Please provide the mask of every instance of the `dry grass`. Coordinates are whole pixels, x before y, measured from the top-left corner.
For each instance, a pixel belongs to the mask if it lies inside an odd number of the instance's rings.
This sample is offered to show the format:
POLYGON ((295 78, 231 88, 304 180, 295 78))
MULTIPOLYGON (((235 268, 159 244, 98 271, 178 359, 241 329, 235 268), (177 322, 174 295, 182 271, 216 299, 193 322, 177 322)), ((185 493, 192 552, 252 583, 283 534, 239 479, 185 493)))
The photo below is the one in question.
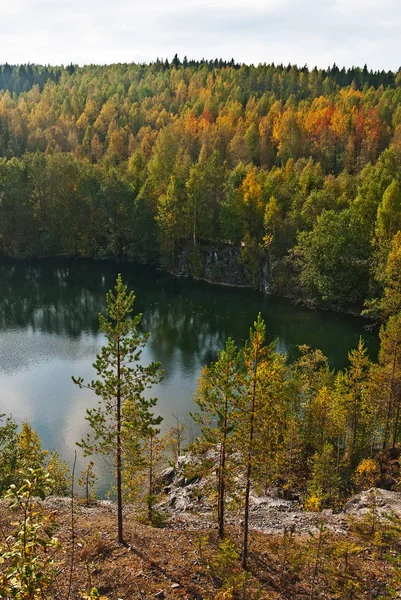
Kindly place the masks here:
MULTIPOLYGON (((379 551, 368 531, 351 530, 347 538, 323 532, 318 556, 318 537, 274 536, 253 532, 250 541, 249 571, 245 574, 238 565, 227 564, 216 567, 219 543, 214 528, 202 531, 179 528, 175 525, 158 529, 139 523, 134 514, 127 514, 125 521, 126 547, 115 542, 116 520, 113 508, 100 505, 90 508, 78 507, 75 520, 76 548, 70 600, 79 599, 79 591, 97 587, 100 593, 112 600, 124 600, 157 598, 226 600, 230 598, 278 600, 341 598, 352 600, 367 598, 388 599, 398 597, 388 589, 398 570, 389 556, 398 559, 398 540, 393 540, 379 551), (228 590, 234 585, 232 594, 228 590)), ((57 574, 50 598, 66 600, 70 570, 71 544, 70 511, 66 502, 51 508, 60 526, 57 534, 64 550, 55 556, 57 574)), ((0 521, 3 535, 11 530, 10 523, 17 518, 1 503, 0 508, 0 521)), ((239 531, 231 530, 228 535, 235 545, 240 545, 239 531)))

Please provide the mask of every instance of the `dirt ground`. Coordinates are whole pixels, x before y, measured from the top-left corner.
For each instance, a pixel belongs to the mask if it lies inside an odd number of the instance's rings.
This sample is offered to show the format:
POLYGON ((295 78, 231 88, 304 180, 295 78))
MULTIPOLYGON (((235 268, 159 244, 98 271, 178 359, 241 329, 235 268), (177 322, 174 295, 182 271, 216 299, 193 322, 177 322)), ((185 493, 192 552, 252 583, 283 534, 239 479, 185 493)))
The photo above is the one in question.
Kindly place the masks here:
MULTIPOLYGON (((74 600, 82 597, 79 592, 88 592, 95 586, 101 595, 110 600, 152 599, 237 600, 259 600, 341 598, 352 600, 367 598, 389 599, 398 597, 397 579, 400 534, 376 544, 377 530, 349 528, 340 533, 317 525, 314 533, 298 532, 296 526, 274 531, 251 531, 249 547, 249 566, 246 572, 240 568, 241 524, 229 526, 227 533, 232 545, 221 550, 213 517, 205 515, 197 520, 195 514, 175 514, 165 520, 163 527, 157 528, 141 523, 133 510, 127 508, 124 520, 126 545, 118 544, 116 540, 116 511, 113 502, 101 502, 89 507, 77 503, 74 520, 74 555, 72 561, 72 536, 70 499, 50 498, 45 501, 45 509, 52 514, 59 525, 56 534, 63 548, 54 555, 55 578, 54 584, 47 597, 56 600, 74 600), (69 581, 72 588, 68 597, 69 581)), ((12 531, 18 515, 8 509, 5 503, 0 503, 0 525, 3 538, 12 531)), ((349 510, 366 513, 362 507, 364 500, 360 497, 349 510)))

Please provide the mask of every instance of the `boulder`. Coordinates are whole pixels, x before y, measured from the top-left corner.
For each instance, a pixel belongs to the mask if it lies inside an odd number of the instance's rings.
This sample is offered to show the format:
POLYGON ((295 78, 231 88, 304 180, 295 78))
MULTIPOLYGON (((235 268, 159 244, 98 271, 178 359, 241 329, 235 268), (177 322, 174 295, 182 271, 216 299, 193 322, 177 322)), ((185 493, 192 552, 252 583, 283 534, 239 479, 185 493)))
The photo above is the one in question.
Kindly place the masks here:
POLYGON ((168 467, 165 469, 155 477, 154 486, 155 484, 155 489, 158 493, 164 488, 172 484, 173 481, 176 474, 175 467, 168 467))

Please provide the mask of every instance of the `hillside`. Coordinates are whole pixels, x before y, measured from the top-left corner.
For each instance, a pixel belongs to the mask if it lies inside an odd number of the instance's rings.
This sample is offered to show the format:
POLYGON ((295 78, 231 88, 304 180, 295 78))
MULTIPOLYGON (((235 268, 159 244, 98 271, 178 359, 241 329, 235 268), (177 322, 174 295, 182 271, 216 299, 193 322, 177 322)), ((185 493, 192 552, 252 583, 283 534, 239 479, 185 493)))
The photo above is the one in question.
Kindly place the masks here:
MULTIPOLYGON (((401 218, 400 166, 401 162, 400 73, 332 67, 324 70, 268 65, 250 66, 220 61, 181 61, 176 57, 172 62, 58 67, 1 65, 0 71, 0 254, 15 257, 59 255, 119 258, 161 264, 168 269, 208 279, 208 268, 223 246, 225 255, 234 256, 242 274, 237 283, 334 307, 360 306, 383 293, 383 273, 401 218)), ((224 269, 224 260, 214 277, 224 269)))
MULTIPOLYGON (((125 512, 126 532, 126 546, 116 543, 116 511, 113 503, 104 501, 87 506, 81 503, 75 506, 74 529, 74 555, 72 551, 71 509, 69 499, 49 497, 40 510, 48 512, 57 523, 56 534, 62 547, 57 551, 53 551, 54 580, 49 591, 52 599, 81 598, 95 587, 101 596, 111 600, 136 598, 183 599, 213 599, 220 600, 232 598, 259 599, 348 598, 353 599, 394 598, 400 582, 399 549, 399 528, 386 519, 372 521, 370 508, 354 511, 357 521, 343 520, 345 529, 339 534, 325 528, 319 530, 320 522, 330 523, 330 517, 315 514, 316 527, 313 535, 306 530, 285 528, 278 529, 276 533, 251 532, 252 549, 247 573, 240 568, 238 549, 241 527, 231 526, 228 532, 230 541, 219 545, 217 534, 212 522, 197 524, 195 514, 191 525, 183 513, 165 521, 163 528, 155 528, 140 522, 140 514, 127 507, 125 512), (67 596, 71 576, 71 590, 67 596)), ((19 513, 9 511, 3 501, 0 512, 0 524, 4 535, 11 531, 10 520, 14 526, 19 513)), ((399 498, 400 494, 387 493, 386 502, 391 495, 399 498)))

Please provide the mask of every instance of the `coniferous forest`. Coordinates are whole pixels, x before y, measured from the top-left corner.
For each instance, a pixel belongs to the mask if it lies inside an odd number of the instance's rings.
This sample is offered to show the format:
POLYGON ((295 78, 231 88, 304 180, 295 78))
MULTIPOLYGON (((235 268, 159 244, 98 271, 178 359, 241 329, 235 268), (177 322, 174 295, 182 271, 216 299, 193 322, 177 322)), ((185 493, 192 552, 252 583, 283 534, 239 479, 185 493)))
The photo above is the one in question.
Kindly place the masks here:
POLYGON ((335 65, 325 70, 269 65, 249 66, 233 62, 181 60, 177 58, 152 63, 56 67, 2 65, 0 71, 0 254, 17 258, 56 255, 120 258, 162 265, 176 271, 182 250, 187 253, 191 275, 200 275, 201 247, 234 246, 241 249, 241 260, 248 284, 260 289, 264 277, 272 293, 305 299, 315 305, 367 311, 377 316, 393 311, 383 299, 387 286, 394 286, 401 240, 397 234, 401 221, 401 72, 372 72, 365 68, 340 69, 335 65))

